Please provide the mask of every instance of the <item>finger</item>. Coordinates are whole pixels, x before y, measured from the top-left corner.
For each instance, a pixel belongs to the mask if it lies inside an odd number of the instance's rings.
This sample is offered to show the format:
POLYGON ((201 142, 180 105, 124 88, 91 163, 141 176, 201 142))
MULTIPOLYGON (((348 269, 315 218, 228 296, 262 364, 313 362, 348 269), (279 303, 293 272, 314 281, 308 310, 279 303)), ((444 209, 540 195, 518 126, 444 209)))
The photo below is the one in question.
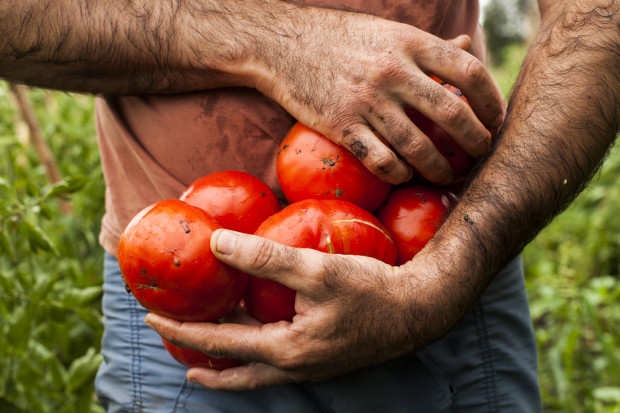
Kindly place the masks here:
POLYGON ((402 96, 405 101, 439 126, 474 158, 479 158, 487 154, 491 146, 491 134, 478 118, 470 106, 461 97, 429 76, 419 76, 411 79, 409 83, 410 89, 409 93, 402 96))
POLYGON ((480 60, 450 42, 446 42, 433 36, 424 36, 424 42, 416 41, 416 61, 425 72, 435 74, 443 80, 459 88, 467 98, 473 110, 484 126, 488 129, 500 127, 505 114, 505 103, 499 87, 493 77, 480 60))
POLYGON ((189 381, 212 389, 226 391, 241 391, 290 383, 295 381, 292 375, 275 367, 260 363, 254 364, 255 363, 219 371, 201 368, 193 368, 188 371, 186 376, 189 381))
POLYGON ((218 259, 228 265, 249 274, 262 278, 274 280, 290 288, 300 292, 310 292, 313 286, 313 281, 317 280, 322 272, 322 259, 319 252, 310 249, 292 248, 258 236, 244 234, 228 230, 219 229, 211 235, 211 249, 218 259))
POLYGON ((233 311, 218 319, 221 323, 234 323, 238 324, 259 326, 264 324, 258 320, 247 313, 241 306, 237 306, 233 311))
POLYGON ((272 364, 278 361, 277 357, 281 356, 283 333, 286 332, 288 323, 284 322, 267 324, 263 326, 251 326, 228 323, 224 324, 188 322, 179 322, 150 312, 146 317, 145 321, 149 327, 156 331, 160 336, 170 343, 179 347, 193 349, 217 358, 229 357, 246 361, 268 362, 272 364))
POLYGON ((427 136, 409 119, 400 105, 393 103, 382 106, 380 114, 375 108, 371 121, 377 132, 387 140, 397 153, 429 181, 442 185, 450 184, 453 177, 450 164, 440 153, 427 136))
POLYGON ((439 84, 427 75, 412 77, 409 82, 409 91, 401 96, 403 100, 419 111, 439 126, 474 158, 479 158, 487 154, 491 146, 491 134, 479 120, 469 106, 459 97, 439 84))
POLYGON ((457 46, 458 48, 462 50, 467 51, 470 49, 471 45, 471 38, 467 35, 463 34, 449 40, 447 40, 457 46))
MULTIPOLYGON (((337 143, 346 148, 356 157, 373 173, 385 181, 394 184, 399 184, 408 181, 412 176, 412 169, 378 138, 368 125, 359 123, 345 130, 341 141, 337 143)), ((384 136, 388 141, 395 140, 392 136, 384 136)))

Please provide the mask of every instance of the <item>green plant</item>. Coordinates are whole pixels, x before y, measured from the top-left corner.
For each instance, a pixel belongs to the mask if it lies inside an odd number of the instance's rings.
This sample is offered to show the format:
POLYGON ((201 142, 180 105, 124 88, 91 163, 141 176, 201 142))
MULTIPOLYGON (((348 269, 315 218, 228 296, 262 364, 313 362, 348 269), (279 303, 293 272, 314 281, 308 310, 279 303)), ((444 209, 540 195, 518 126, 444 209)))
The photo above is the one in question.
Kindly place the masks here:
POLYGON ((93 376, 101 360, 99 349, 102 329, 100 309, 102 253, 97 245, 98 224, 103 210, 103 186, 94 132, 92 98, 55 94, 39 90, 33 91, 30 95, 43 131, 59 164, 59 169, 66 179, 56 184, 50 183, 36 152, 26 139, 14 108, 7 97, 8 87, 4 83, 0 85, 0 369, 0 412, 77 412, 102 411, 93 396, 93 376), (72 214, 64 214, 58 202, 71 203, 72 214))
MULTIPOLYGON (((620 172, 620 148, 614 148, 600 171, 581 195, 528 245, 523 254, 532 319, 539 348, 539 376, 545 412, 577 412, 618 413, 620 404, 620 213, 620 181, 616 178, 620 172)), ((503 64, 491 68, 504 94, 509 95, 527 48, 522 44, 513 44, 503 49, 503 64)))

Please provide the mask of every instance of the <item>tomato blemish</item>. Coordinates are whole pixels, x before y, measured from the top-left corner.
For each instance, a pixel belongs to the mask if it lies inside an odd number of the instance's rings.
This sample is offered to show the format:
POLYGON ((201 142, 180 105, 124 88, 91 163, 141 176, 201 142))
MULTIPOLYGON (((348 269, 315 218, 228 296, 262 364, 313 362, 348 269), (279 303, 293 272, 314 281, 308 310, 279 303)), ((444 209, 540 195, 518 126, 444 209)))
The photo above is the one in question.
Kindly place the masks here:
POLYGON ((189 221, 185 220, 180 220, 179 223, 183 229, 186 234, 191 232, 190 228, 189 227, 189 221))
POLYGON ((323 159, 322 157, 322 162, 326 165, 332 167, 336 165, 336 161, 328 157, 324 157, 323 159))
POLYGON ((152 284, 140 284, 134 283, 134 286, 138 288, 145 289, 149 289, 162 292, 165 291, 157 287, 157 284, 153 282, 152 284))

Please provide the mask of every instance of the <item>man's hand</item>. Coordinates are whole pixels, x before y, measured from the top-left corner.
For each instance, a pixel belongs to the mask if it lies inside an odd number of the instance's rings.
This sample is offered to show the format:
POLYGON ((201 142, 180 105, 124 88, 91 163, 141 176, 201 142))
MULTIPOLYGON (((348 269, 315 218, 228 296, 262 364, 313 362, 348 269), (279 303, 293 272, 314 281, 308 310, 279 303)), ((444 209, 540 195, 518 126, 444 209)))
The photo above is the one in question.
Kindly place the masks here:
POLYGON ((167 340, 179 346, 199 350, 216 357, 231 357, 248 361, 247 365, 220 371, 197 368, 190 369, 187 375, 190 380, 215 389, 241 390, 290 382, 325 379, 384 361, 418 348, 445 331, 446 326, 425 318, 428 304, 426 293, 433 290, 429 280, 416 280, 401 268, 387 265, 377 260, 365 257, 324 254, 313 250, 292 248, 255 236, 219 231, 212 238, 212 247, 218 258, 226 263, 256 276, 272 279, 297 290, 295 307, 297 314, 292 321, 259 325, 248 316, 237 318, 238 323, 182 323, 152 314, 147 315, 147 323, 167 340), (416 334, 422 326, 428 328, 423 336, 416 334))
POLYGON ((279 36, 266 38, 255 64, 245 68, 254 78, 254 84, 261 92, 277 101, 298 120, 351 151, 374 173, 386 181, 397 184, 411 178, 411 166, 432 182, 446 184, 452 181, 452 171, 447 161, 405 114, 404 107, 413 106, 440 126, 475 159, 487 154, 491 144, 491 130, 500 127, 505 110, 502 96, 491 75, 480 61, 465 51, 469 46, 469 38, 465 35, 448 42, 414 27, 363 14, 324 9, 290 7, 280 24, 283 31, 279 36), (429 72, 460 88, 469 101, 471 108, 459 98, 429 78, 429 72), (375 132, 381 135, 385 141, 377 137, 375 132))
POLYGON ((499 127, 504 116, 504 103, 499 89, 481 62, 465 51, 470 45, 466 35, 448 42, 412 26, 361 13, 297 5, 278 0, 209 0, 174 2, 160 0, 129 2, 96 2, 8 0, 0 4, 0 77, 39 86, 96 93, 121 94, 175 93, 233 86, 252 86, 283 106, 293 117, 350 150, 375 174, 392 184, 407 181, 412 175, 411 166, 431 181, 444 184, 451 182, 452 172, 448 163, 429 140, 405 115, 404 106, 412 106, 446 130, 471 156, 477 158, 487 154, 491 144, 491 129, 499 127), (472 108, 428 77, 429 72, 462 89, 472 108))

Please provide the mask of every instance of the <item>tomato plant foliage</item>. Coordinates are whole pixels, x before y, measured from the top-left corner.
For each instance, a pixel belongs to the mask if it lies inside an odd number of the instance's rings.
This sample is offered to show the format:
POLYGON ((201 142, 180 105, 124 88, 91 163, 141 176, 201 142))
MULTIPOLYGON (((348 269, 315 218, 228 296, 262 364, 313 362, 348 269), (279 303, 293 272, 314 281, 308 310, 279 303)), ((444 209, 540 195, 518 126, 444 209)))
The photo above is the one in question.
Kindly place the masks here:
POLYGON ((34 90, 30 96, 42 129, 56 158, 64 180, 54 185, 47 180, 45 170, 32 146, 8 96, 8 86, 2 82, 0 89, 0 371, 0 412, 77 412, 102 411, 93 396, 93 378, 101 359, 99 348, 102 328, 100 311, 102 252, 97 243, 104 191, 95 138, 92 104, 92 98, 52 93, 34 90), (71 203, 73 213, 63 215, 59 202, 71 203))

